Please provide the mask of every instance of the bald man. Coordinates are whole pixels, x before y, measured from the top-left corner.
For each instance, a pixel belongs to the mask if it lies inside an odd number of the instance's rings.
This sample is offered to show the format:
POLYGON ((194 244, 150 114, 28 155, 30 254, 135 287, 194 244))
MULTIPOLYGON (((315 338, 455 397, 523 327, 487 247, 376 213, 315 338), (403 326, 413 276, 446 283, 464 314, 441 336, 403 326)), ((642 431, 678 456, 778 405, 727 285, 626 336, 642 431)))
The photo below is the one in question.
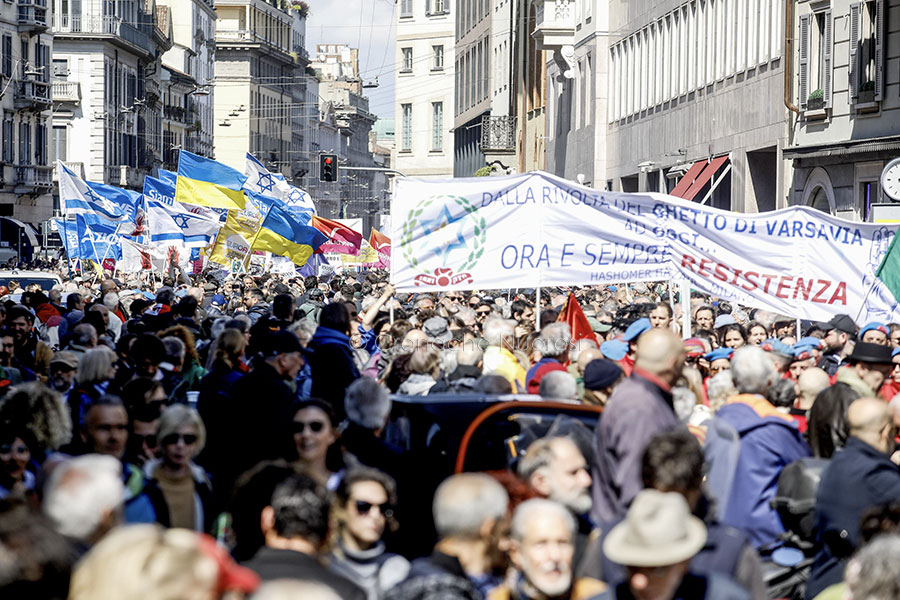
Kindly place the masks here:
POLYGON ((638 338, 634 368, 630 377, 617 386, 608 401, 595 436, 598 461, 593 473, 593 504, 592 517, 598 525, 623 519, 632 500, 642 488, 641 463, 645 448, 655 435, 682 426, 674 413, 671 389, 681 376, 685 360, 685 354, 682 340, 668 329, 652 328, 638 338))
POLYGON ((900 469, 889 459, 895 447, 894 439, 897 431, 890 408, 882 399, 862 398, 851 403, 847 413, 850 435, 843 450, 835 454, 823 472, 817 494, 815 524, 822 547, 815 560, 807 587, 806 598, 811 599, 827 587, 842 580, 845 562, 860 543, 859 526, 862 514, 868 507, 900 499, 900 469))

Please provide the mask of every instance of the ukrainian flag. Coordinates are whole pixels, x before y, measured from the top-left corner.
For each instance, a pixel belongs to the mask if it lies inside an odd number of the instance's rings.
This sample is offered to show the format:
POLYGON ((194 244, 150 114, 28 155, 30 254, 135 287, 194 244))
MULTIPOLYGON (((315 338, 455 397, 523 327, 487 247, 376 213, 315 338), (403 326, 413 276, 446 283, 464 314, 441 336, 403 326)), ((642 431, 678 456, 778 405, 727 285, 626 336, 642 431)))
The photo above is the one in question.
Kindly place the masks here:
POLYGON ((247 177, 236 170, 214 160, 198 156, 181 149, 179 156, 176 186, 175 201, 208 207, 230 209, 245 209, 245 198, 242 189, 247 177))
POLYGON ((303 266, 316 250, 327 241, 326 237, 315 228, 301 224, 297 217, 290 212, 282 201, 267 198, 264 200, 272 200, 272 205, 258 232, 251 246, 252 250, 268 251, 274 254, 290 258, 292 262, 299 266, 303 266))

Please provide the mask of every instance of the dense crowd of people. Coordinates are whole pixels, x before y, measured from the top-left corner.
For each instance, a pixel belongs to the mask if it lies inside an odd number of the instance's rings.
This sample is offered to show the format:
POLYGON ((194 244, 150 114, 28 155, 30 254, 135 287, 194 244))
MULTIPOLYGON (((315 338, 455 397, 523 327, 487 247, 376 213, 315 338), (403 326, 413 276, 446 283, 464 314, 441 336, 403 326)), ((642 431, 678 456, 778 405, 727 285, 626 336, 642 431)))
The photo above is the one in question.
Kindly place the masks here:
POLYGON ((640 599, 644 600, 781 598, 885 600, 900 598, 900 454, 895 452, 900 420, 900 324, 857 323, 847 314, 819 323, 742 307, 697 293, 678 299, 663 282, 536 290, 457 291, 413 294, 395 292, 383 271, 315 277, 205 273, 150 282, 138 273, 116 278, 68 277, 48 291, 36 284, 0 286, 0 597, 92 600, 259 599, 456 600, 640 599), (449 396, 514 397, 589 408, 597 424, 543 429, 499 471, 446 473, 412 447, 408 422, 395 418, 398 395, 425 403, 449 396), (777 586, 785 573, 798 579, 788 592, 777 586))

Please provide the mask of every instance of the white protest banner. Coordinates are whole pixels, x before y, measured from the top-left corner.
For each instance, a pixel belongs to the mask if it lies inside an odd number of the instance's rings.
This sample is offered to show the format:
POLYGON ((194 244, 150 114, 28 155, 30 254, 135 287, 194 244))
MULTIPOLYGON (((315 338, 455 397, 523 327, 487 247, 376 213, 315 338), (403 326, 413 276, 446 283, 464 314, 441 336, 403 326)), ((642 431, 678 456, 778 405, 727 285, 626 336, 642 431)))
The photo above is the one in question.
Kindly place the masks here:
POLYGON ((757 214, 732 213, 659 194, 629 194, 601 192, 541 172, 514 176, 442 180, 398 179, 392 204, 393 242, 391 281, 401 291, 441 291, 453 289, 498 289, 544 286, 594 285, 618 282, 663 280, 685 276, 695 288, 727 300, 801 318, 824 320, 844 312, 861 321, 891 321, 898 304, 874 274, 898 226, 846 221, 804 206, 757 214))

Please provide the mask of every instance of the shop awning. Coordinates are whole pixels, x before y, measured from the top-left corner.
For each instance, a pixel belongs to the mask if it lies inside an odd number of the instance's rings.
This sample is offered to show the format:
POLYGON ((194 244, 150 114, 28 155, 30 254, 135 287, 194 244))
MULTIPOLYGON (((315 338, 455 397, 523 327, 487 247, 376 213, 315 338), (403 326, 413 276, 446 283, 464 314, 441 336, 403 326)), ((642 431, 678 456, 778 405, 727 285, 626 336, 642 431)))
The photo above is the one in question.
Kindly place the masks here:
POLYGON ((690 202, 704 186, 728 160, 730 156, 726 155, 712 159, 705 168, 696 178, 690 186, 681 197, 690 202))
POLYGON ((2 219, 10 222, 21 228, 24 232, 30 245, 36 249, 40 249, 40 244, 35 234, 34 228, 27 224, 11 217, 0 217, 2 219))
POLYGON ((695 162, 682 177, 670 194, 671 195, 679 197, 683 197, 683 195, 688 189, 696 178, 704 169, 708 164, 708 160, 701 160, 695 162))

